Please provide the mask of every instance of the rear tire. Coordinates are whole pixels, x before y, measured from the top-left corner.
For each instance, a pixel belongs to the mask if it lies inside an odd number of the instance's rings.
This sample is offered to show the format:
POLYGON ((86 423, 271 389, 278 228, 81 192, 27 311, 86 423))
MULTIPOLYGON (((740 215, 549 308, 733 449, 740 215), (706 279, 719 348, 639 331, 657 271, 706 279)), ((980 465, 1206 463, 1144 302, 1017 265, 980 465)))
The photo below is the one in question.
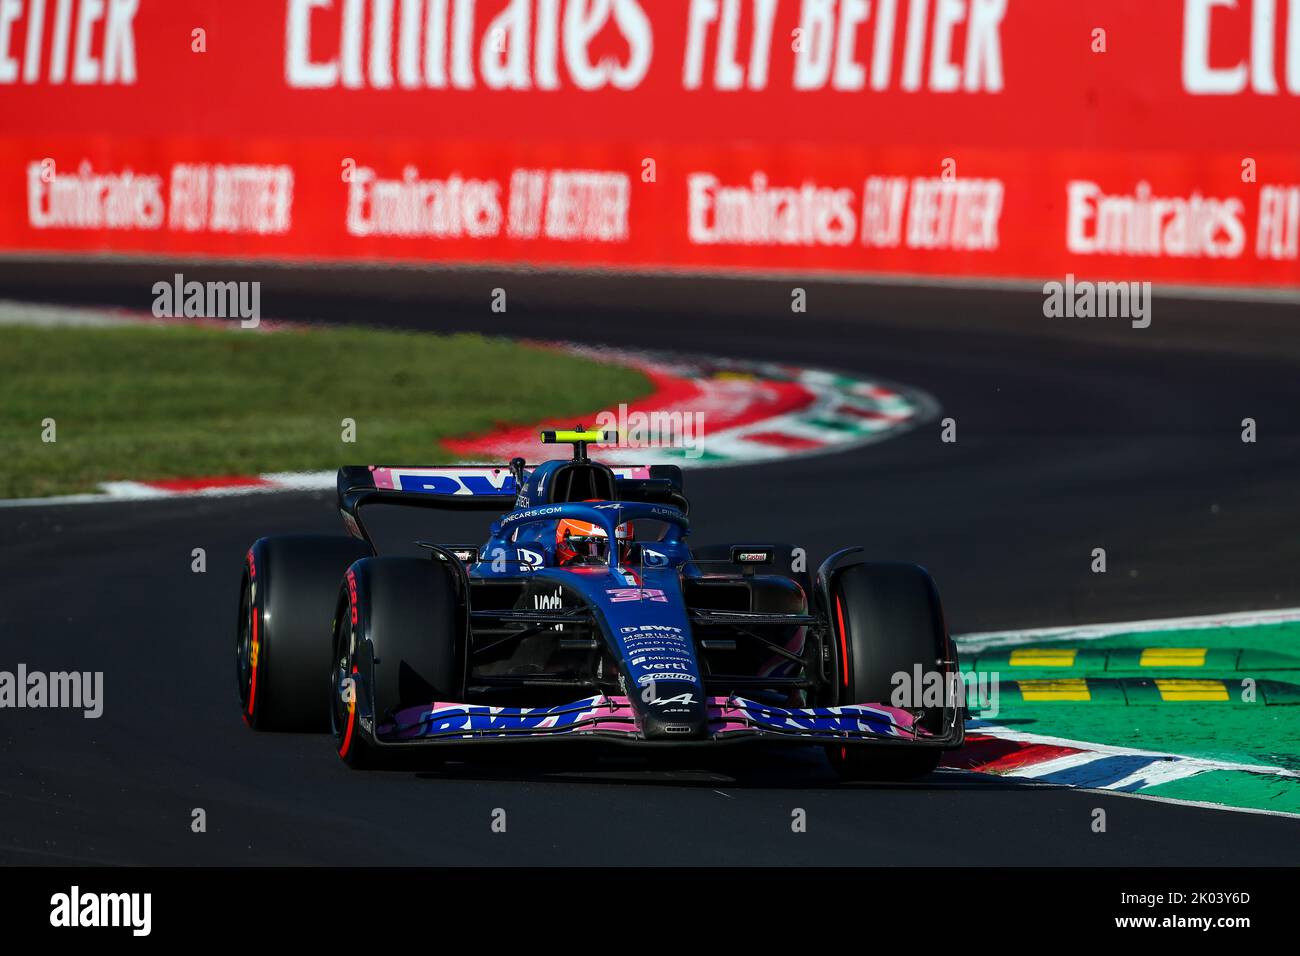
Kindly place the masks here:
MULTIPOLYGON (((897 685, 892 676, 902 672, 911 679, 918 665, 924 675, 945 671, 944 660, 954 659, 938 593, 928 571, 911 563, 859 563, 841 569, 830 581, 830 614, 834 647, 836 699, 839 704, 891 704, 897 685)), ((933 772, 942 753, 935 747, 828 745, 827 755, 840 777, 852 780, 908 780, 933 772)), ((937 733, 943 728, 943 704, 925 708, 920 726, 937 733)))
MULTIPOLYGON (((352 767, 367 768, 395 765, 389 749, 376 746, 373 735, 400 710, 441 702, 464 700, 465 666, 465 613, 452 572, 438 562, 426 559, 399 557, 368 557, 356 562, 347 571, 337 602, 332 679, 332 726, 339 756, 352 767)), ((430 763, 425 747, 412 750, 422 763, 430 763)))
POLYGON ((330 617, 341 576, 351 563, 371 552, 365 543, 345 536, 286 535, 260 538, 245 555, 236 643, 236 674, 242 713, 247 724, 257 730, 325 732, 329 727, 329 709, 325 689, 330 666, 330 617))

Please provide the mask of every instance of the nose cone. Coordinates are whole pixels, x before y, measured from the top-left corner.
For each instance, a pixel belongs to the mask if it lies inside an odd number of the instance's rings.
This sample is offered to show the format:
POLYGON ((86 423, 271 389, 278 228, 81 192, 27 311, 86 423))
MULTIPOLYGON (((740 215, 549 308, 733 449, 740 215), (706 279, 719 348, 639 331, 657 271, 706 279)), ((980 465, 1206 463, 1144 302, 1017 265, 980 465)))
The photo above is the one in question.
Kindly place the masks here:
POLYGON ((642 731, 647 740, 679 740, 702 739, 707 735, 707 716, 706 703, 699 685, 693 681, 658 681, 642 689, 641 700, 642 731))

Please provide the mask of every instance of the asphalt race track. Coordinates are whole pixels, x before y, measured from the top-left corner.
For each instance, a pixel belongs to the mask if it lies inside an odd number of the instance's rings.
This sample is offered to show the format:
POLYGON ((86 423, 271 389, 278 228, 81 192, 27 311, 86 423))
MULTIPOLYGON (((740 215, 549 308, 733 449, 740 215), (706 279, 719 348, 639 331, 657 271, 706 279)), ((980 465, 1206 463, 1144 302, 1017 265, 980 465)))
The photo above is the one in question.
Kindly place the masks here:
MULTIPOLYGON (((155 864, 974 864, 1125 865, 1294 864, 1300 821, 1009 782, 949 771, 908 786, 839 785, 816 754, 729 756, 711 767, 685 767, 556 751, 555 757, 459 764, 426 773, 357 774, 341 765, 325 736, 251 734, 238 717, 232 656, 240 560, 250 542, 262 533, 338 530, 331 494, 281 494, 147 503, 0 508, 3 658, 43 670, 103 670, 105 715, 88 721, 78 712, 7 710, 0 719, 0 863, 155 864), (207 549, 208 573, 191 573, 191 550, 207 549), (1095 806, 1108 811, 1107 833, 1089 828, 1095 806), (807 810, 807 833, 790 832, 793 809, 807 810), (191 833, 191 810, 206 810, 207 833, 191 833), (497 807, 507 812, 506 833, 489 828, 497 807)), ((957 423, 958 442, 942 444, 937 421, 896 439, 852 452, 753 468, 693 472, 687 478, 697 541, 766 537, 805 545, 814 561, 847 543, 928 566, 940 584, 953 632, 1300 606, 1300 349, 1281 307, 1157 301, 1153 328, 1144 332, 1104 319, 1048 328, 1037 297, 995 292, 925 293, 862 287, 828 311, 793 317, 744 307, 763 291, 747 287, 720 305, 716 287, 704 319, 685 302, 647 318, 646 310, 555 312, 540 304, 495 317, 461 302, 435 310, 415 288, 352 298, 292 292, 262 300, 282 317, 482 331, 783 361, 866 373, 925 389, 957 423), (1088 570, 1094 547, 1108 551, 1108 574, 1088 570), (1245 416, 1260 423, 1257 444, 1239 440, 1245 416), (1206 333, 1216 316, 1233 325, 1231 335, 1206 333)), ((444 540, 463 539, 483 518, 447 526, 444 540)), ((120 289, 86 296, 123 303, 120 289)))

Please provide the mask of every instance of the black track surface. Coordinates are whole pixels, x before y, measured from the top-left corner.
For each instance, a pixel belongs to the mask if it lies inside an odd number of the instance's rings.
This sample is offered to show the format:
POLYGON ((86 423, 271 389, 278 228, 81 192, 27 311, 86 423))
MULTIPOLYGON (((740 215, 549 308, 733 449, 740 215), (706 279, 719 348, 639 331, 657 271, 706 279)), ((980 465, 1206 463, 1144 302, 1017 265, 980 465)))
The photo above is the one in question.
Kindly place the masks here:
MULTIPOLYGON (((324 737, 251 734, 237 715, 232 656, 240 559, 258 534, 337 529, 331 495, 297 494, 151 503, 0 509, 0 668, 103 670, 106 702, 101 720, 56 711, 0 711, 0 863, 514 863, 1165 864, 1293 864, 1300 821, 1003 782, 949 771, 910 786, 838 785, 820 758, 801 753, 731 757, 707 769, 569 754, 458 765, 438 772, 361 774, 343 768, 324 737), (191 809, 207 811, 207 833, 191 833, 191 809), (1107 833, 1091 832, 1092 810, 1107 808, 1107 833), (207 551, 207 573, 191 573, 191 550, 207 551), (807 811, 807 833, 791 833, 791 813, 807 811), (489 828, 497 808, 506 811, 506 833, 489 828)), ((957 443, 940 443, 939 424, 848 454, 687 475, 699 542, 764 534, 806 545, 815 560, 841 544, 861 544, 880 557, 921 561, 938 579, 953 632, 1300 605, 1300 369, 1292 309, 1158 301, 1152 330, 1043 320, 1037 295, 862 288, 836 292, 835 308, 787 317, 788 288, 775 283, 708 287, 698 310, 686 296, 671 309, 610 304, 573 313, 524 304, 499 317, 465 302, 448 304, 417 275, 373 277, 362 295, 318 297, 288 285, 263 299, 284 316, 572 339, 792 362, 869 373, 925 389, 957 421, 957 443), (1088 570, 1095 547, 1108 550, 1108 574, 1088 570), (1244 417, 1258 421, 1258 443, 1239 440, 1244 417)), ((82 296, 136 306, 132 294, 113 287, 82 296)), ((476 536, 459 518, 443 540, 476 536)))

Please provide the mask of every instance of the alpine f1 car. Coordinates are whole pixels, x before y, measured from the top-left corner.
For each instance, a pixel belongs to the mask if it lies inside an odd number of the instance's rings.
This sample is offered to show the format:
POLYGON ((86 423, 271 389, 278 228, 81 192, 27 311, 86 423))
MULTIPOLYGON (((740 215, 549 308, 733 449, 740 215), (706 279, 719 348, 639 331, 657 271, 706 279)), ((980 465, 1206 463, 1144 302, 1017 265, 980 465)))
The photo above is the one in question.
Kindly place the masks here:
POLYGON ((398 754, 444 759, 462 747, 504 741, 584 740, 626 743, 645 748, 753 742, 823 746, 837 772, 849 779, 906 779, 933 771, 941 752, 963 744, 963 704, 949 696, 891 705, 899 681, 937 674, 946 683, 959 669, 932 578, 916 564, 870 562, 861 547, 837 551, 809 576, 799 550, 786 545, 742 543, 693 548, 681 470, 673 464, 613 469, 588 457, 588 443, 615 441, 614 435, 580 430, 542 433, 544 443, 573 443, 574 456, 530 467, 518 457, 507 466, 402 467, 348 466, 338 471, 338 502, 348 535, 262 537, 246 553, 235 655, 244 721, 257 730, 332 730, 340 758, 357 768, 386 765, 398 754), (362 516, 372 503, 497 512, 484 544, 420 543, 428 557, 379 555, 362 516))

